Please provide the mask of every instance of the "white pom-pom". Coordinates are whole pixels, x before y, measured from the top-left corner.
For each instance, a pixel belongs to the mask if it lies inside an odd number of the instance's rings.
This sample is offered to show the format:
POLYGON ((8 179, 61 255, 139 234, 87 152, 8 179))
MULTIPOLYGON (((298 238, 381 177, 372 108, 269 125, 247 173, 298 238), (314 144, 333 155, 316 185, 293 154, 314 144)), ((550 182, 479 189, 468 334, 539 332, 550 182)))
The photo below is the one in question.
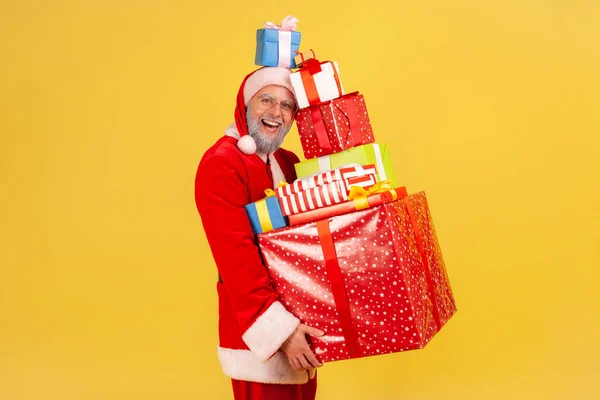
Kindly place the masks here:
POLYGON ((237 143, 237 146, 241 152, 248 155, 253 154, 256 152, 256 144, 253 138, 250 136, 246 134, 239 139, 237 143))

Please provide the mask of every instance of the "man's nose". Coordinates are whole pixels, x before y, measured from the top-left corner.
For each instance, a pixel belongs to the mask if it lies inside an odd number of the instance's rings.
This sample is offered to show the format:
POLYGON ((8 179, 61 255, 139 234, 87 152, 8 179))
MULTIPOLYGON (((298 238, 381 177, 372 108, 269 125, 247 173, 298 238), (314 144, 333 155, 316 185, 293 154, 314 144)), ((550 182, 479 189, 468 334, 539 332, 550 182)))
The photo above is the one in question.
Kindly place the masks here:
POLYGON ((276 103, 268 112, 270 116, 281 118, 282 116, 280 103, 276 103))

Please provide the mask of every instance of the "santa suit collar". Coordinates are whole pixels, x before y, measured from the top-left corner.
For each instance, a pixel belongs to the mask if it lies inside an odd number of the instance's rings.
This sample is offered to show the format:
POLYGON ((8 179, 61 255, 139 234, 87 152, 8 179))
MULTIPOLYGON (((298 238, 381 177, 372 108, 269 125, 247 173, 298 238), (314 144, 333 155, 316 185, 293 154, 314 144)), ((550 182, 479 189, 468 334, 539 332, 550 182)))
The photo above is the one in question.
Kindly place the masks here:
MULTIPOLYGON (((271 169, 271 173, 273 178, 273 189, 275 189, 280 182, 285 181, 285 177, 277 159, 277 151, 274 153, 269 153, 271 154, 257 152, 253 154, 257 156, 265 163, 269 161, 271 169)), ((225 131, 225 136, 231 137, 236 139, 240 139, 240 135, 238 131, 235 123, 233 123, 227 127, 225 131)))

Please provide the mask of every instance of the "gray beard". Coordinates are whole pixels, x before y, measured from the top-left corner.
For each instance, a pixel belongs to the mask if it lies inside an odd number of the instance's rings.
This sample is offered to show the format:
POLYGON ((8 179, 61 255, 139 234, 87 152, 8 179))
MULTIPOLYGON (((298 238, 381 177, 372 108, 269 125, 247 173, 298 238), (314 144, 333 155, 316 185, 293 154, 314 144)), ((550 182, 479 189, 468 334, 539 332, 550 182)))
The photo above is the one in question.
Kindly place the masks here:
POLYGON ((257 152, 269 154, 275 152, 281 145, 285 137, 291 128, 291 123, 287 127, 283 124, 279 127, 279 131, 275 137, 264 133, 261 130, 262 123, 251 116, 249 107, 246 116, 248 130, 248 134, 256 141, 257 152))

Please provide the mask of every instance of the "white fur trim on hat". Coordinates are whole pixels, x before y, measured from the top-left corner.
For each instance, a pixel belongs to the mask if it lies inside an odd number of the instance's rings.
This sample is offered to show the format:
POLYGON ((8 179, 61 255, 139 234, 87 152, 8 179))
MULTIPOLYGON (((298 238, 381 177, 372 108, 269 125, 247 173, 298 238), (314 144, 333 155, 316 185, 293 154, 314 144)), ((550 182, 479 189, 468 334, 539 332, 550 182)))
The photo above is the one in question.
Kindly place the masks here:
POLYGON ((245 83, 243 91, 244 101, 245 105, 247 106, 251 98, 259 91, 265 87, 271 85, 275 85, 284 87, 289 90, 293 94, 295 94, 290 79, 291 72, 288 68, 274 67, 266 67, 256 71, 251 75, 248 78, 245 83))

